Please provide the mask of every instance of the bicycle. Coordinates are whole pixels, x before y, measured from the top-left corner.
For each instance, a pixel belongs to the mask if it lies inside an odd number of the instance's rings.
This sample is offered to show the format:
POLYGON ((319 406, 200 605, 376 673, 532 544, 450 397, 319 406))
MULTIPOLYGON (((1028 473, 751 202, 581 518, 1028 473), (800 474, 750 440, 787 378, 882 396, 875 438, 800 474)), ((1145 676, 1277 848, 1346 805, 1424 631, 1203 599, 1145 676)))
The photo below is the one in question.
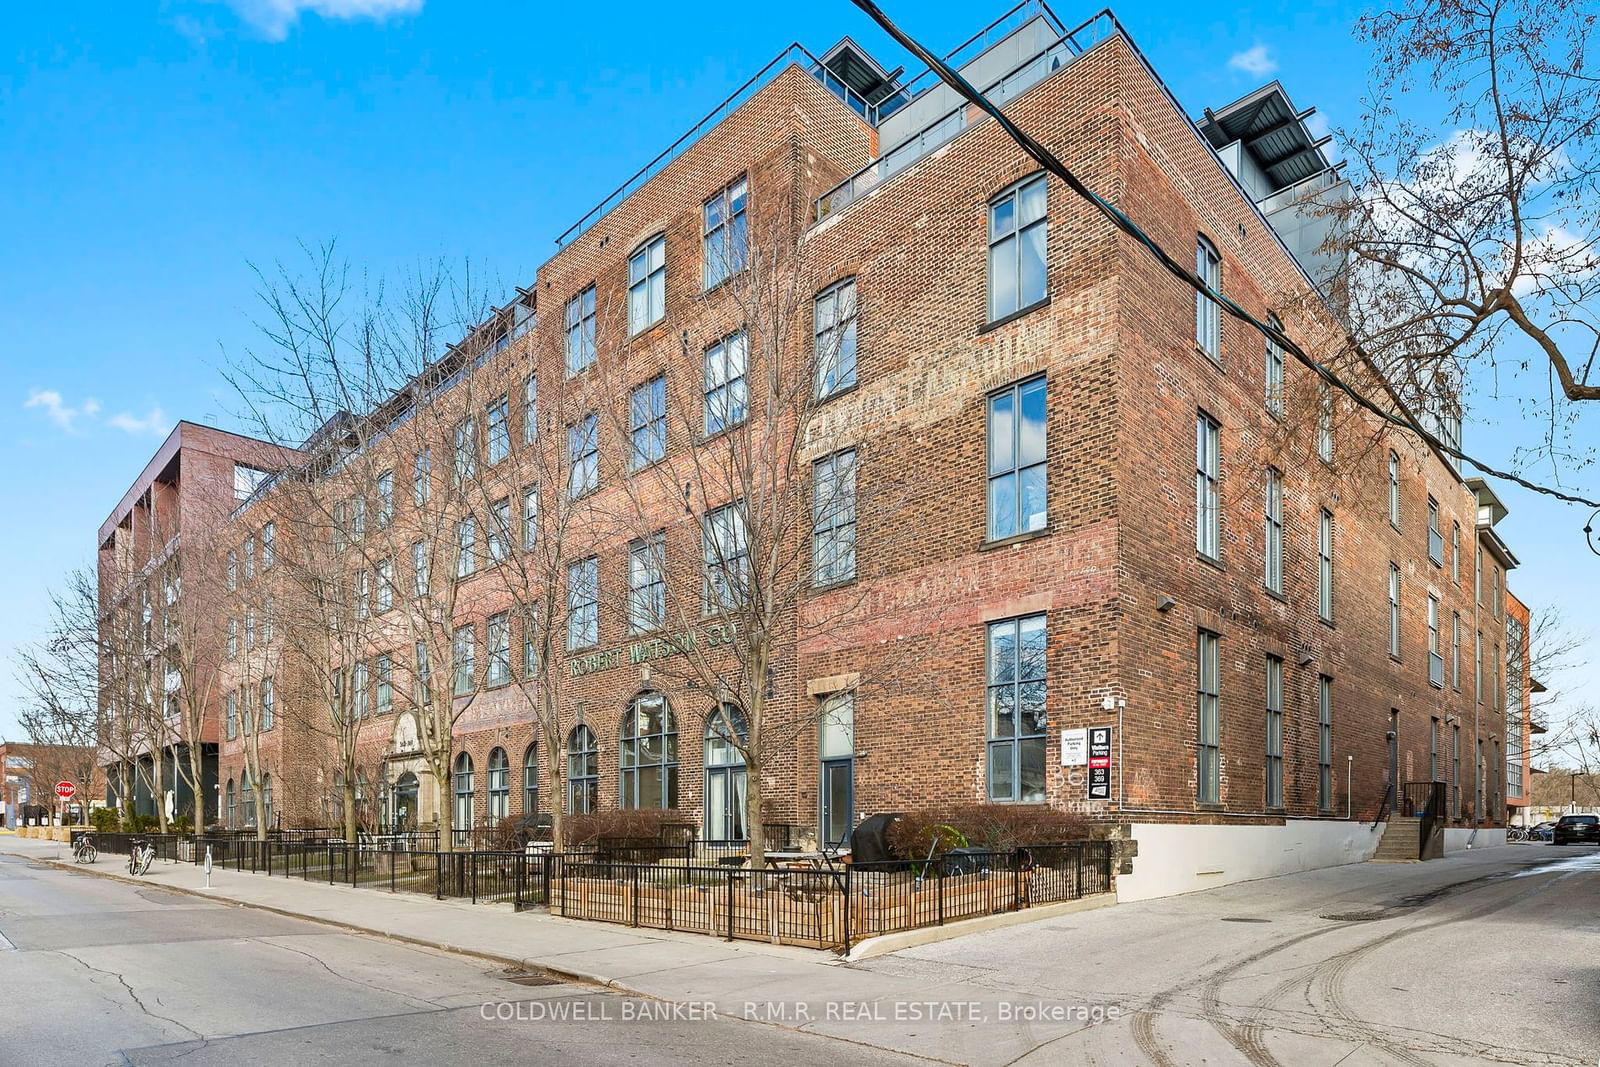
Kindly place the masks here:
POLYGON ((79 836, 73 844, 73 855, 75 862, 92 864, 96 861, 98 853, 89 834, 84 834, 79 836))
POLYGON ((141 876, 147 873, 155 857, 155 850, 152 845, 141 839, 135 839, 131 845, 128 866, 129 874, 135 876, 141 876))

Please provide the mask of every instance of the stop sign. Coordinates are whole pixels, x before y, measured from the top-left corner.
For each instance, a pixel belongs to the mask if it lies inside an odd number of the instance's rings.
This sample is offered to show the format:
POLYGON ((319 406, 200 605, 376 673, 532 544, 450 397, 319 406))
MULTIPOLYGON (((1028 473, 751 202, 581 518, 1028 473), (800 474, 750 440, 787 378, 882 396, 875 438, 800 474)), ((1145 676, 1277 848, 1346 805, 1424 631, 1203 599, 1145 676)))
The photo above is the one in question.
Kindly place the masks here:
POLYGON ((76 787, 72 782, 66 781, 61 781, 56 784, 55 791, 57 796, 63 800, 70 799, 76 794, 76 787))

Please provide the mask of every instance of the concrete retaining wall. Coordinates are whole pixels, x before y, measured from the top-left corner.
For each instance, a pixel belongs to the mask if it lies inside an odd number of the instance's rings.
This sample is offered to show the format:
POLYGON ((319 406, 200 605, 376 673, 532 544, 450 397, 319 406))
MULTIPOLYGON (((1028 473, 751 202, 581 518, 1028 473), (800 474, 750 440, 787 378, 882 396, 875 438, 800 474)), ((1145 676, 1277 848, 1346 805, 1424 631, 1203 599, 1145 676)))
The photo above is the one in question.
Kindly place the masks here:
POLYGON ((1446 853, 1468 849, 1469 845, 1473 848, 1484 848, 1506 844, 1506 832, 1504 828, 1493 828, 1487 827, 1478 829, 1474 838, 1472 828, 1445 828, 1444 849, 1446 853))
MULTIPOLYGON (((1350 822, 1343 820, 1295 820, 1281 826, 1233 826, 1132 823, 1131 835, 1139 843, 1132 873, 1117 877, 1116 889, 1119 902, 1156 898, 1207 889, 1236 882, 1368 860, 1376 850, 1383 829, 1372 830, 1370 822, 1350 822)), ((1479 835, 1479 844, 1485 843, 1486 830, 1479 835)))

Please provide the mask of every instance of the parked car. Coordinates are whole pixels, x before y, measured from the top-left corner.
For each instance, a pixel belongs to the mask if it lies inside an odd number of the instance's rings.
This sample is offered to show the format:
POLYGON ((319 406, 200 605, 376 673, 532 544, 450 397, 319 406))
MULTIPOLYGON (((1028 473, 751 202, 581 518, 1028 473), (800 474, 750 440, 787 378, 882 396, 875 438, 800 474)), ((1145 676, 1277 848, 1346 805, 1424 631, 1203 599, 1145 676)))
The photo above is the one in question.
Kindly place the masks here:
POLYGON ((1547 820, 1530 827, 1528 831, 1529 839, 1548 842, 1552 840, 1555 821, 1547 820))
POLYGON ((1588 843, 1600 844, 1600 815, 1592 814, 1575 814, 1561 816, 1552 829, 1552 843, 1558 845, 1588 843))

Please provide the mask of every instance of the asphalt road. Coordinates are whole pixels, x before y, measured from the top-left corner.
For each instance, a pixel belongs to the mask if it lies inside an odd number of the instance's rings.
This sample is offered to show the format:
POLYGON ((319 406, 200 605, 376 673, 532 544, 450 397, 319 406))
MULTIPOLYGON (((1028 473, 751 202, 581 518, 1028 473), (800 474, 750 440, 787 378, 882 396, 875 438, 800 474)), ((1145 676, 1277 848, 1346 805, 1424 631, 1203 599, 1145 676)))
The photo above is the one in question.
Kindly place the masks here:
POLYGON ((748 1021, 706 1018, 691 1005, 676 1006, 535 976, 508 975, 495 963, 339 931, 327 926, 33 864, 17 856, 0 856, 0 1064, 297 1064, 394 1062, 480 1065, 529 1061, 581 1064, 716 1064, 902 1063, 908 1059, 853 1044, 748 1021))

